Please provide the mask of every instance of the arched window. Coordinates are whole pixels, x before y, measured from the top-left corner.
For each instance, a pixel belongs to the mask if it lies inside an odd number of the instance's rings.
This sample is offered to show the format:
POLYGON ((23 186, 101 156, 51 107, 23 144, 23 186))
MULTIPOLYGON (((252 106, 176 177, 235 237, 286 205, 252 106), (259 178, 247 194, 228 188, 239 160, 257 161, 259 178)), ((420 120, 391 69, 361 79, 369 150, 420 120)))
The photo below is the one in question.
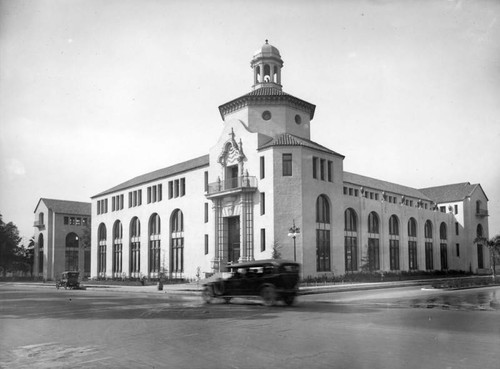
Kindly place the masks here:
POLYGON ((443 240, 447 240, 447 228, 446 223, 442 222, 440 226, 440 239, 443 240))
POLYGON ((425 238, 430 239, 432 239, 433 235, 432 236, 433 231, 432 222, 429 220, 427 220, 424 226, 424 234, 425 238))
POLYGON ((100 277, 105 277, 106 269, 106 242, 107 234, 106 227, 104 223, 99 224, 98 233, 98 273, 100 277))
POLYGON ((358 259, 357 236, 357 217, 356 212, 351 208, 346 209, 344 214, 345 224, 345 229, 344 233, 345 239, 345 272, 356 271, 358 268, 358 259))
POLYGON ((478 224, 476 230, 476 237, 479 238, 483 237, 483 228, 481 224, 478 224))
POLYGON ((368 217, 368 232, 374 234, 379 234, 379 218, 376 212, 371 212, 368 217))
POLYGON ((379 218, 376 212, 371 212, 368 217, 368 230, 369 234, 368 243, 368 267, 370 271, 378 270, 380 269, 379 232, 379 218))
POLYGON ((138 278, 140 275, 140 244, 141 228, 139 218, 135 217, 131 219, 130 228, 130 269, 131 277, 138 278))
POLYGON ((399 221, 397 216, 396 215, 392 215, 389 220, 389 235, 399 235, 399 221))
POLYGON ((348 208, 345 212, 345 231, 349 231, 356 232, 357 230, 357 217, 356 213, 352 208, 348 208))
POLYGON ((330 203, 328 197, 325 195, 319 195, 316 201, 316 241, 317 263, 317 271, 331 271, 330 252, 330 203))
POLYGON ((113 277, 120 277, 122 272, 122 246, 123 230, 122 223, 118 220, 114 222, 113 231, 113 263, 112 267, 113 273, 113 277))
POLYGON ((161 225, 160 218, 158 214, 154 213, 150 218, 149 225, 149 265, 150 277, 158 277, 158 273, 160 272, 160 254, 161 250, 160 245, 161 240, 160 239, 161 225), (154 275, 150 274, 154 272, 154 275))
POLYGON ((42 212, 40 213, 39 214, 39 224, 40 226, 44 225, 44 213, 42 212))
POLYGON ((392 215, 389 219, 389 238, 390 260, 390 270, 400 270, 400 257, 399 234, 399 221, 397 215, 392 215))
POLYGON ((171 265, 170 269, 175 275, 179 274, 183 272, 184 260, 184 243, 183 214, 181 210, 177 209, 172 212, 171 218, 171 259, 171 265))
POLYGON ((417 224, 415 218, 410 218, 408 222, 408 238, 409 236, 408 245, 409 267, 410 270, 418 270, 417 247, 417 224))
POLYGON ((320 195, 317 199, 316 204, 316 222, 319 223, 330 223, 330 207, 328 198, 324 195, 320 195))
POLYGON ((38 239, 38 272, 41 277, 43 275, 44 265, 44 238, 42 233, 40 233, 38 239))

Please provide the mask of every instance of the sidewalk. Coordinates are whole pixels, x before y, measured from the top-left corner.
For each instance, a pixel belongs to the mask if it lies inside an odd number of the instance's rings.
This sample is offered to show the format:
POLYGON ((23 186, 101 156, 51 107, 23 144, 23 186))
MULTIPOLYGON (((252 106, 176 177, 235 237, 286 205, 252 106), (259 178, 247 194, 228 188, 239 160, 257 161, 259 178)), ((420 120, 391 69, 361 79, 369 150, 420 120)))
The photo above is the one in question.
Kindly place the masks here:
MULTIPOLYGON (((355 291, 413 286, 428 286, 443 279, 428 279, 424 280, 413 280, 389 282, 355 283, 323 284, 319 284, 312 286, 301 286, 299 289, 299 295, 317 294, 335 292, 355 291)), ((83 289, 89 290, 113 292, 148 293, 152 294, 156 293, 195 294, 201 294, 203 281, 183 284, 164 284, 163 290, 159 291, 157 285, 136 286, 124 285, 115 285, 93 284, 91 281, 81 283, 83 289)), ((35 286, 45 288, 51 288, 55 289, 55 282, 2 282, 9 285, 14 285, 35 286)))

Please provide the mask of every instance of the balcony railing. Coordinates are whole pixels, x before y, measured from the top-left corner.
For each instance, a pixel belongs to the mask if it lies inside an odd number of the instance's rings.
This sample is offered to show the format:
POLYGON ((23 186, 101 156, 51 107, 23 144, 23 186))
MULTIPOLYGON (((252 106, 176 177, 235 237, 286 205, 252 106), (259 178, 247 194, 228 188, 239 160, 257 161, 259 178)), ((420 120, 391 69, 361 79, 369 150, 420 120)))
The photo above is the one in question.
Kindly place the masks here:
POLYGON ((476 209, 476 216, 483 217, 489 216, 488 215, 488 210, 484 209, 476 209))
POLYGON ((241 176, 232 178, 222 181, 215 182, 208 185, 208 195, 211 195, 223 192, 235 190, 251 189, 255 189, 257 186, 257 181, 256 177, 250 176, 241 176))
POLYGON ((34 221, 34 227, 36 227, 40 229, 45 228, 45 224, 43 222, 39 221, 34 221))

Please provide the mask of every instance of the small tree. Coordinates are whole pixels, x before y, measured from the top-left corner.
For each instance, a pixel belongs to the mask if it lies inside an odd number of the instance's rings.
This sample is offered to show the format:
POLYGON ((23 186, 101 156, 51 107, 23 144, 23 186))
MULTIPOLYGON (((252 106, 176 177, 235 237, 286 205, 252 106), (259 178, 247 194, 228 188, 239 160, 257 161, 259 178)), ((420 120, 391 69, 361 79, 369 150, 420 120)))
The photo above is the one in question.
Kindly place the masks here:
POLYGON ((490 266, 492 270, 492 277, 495 282, 496 278, 496 261, 500 256, 500 235, 497 235, 490 239, 483 237, 478 237, 474 240, 474 244, 480 244, 485 246, 488 248, 490 256, 490 266))
POLYGON ((281 254, 281 250, 282 246, 277 242, 275 240, 272 245, 272 259, 281 259, 282 255, 281 254))

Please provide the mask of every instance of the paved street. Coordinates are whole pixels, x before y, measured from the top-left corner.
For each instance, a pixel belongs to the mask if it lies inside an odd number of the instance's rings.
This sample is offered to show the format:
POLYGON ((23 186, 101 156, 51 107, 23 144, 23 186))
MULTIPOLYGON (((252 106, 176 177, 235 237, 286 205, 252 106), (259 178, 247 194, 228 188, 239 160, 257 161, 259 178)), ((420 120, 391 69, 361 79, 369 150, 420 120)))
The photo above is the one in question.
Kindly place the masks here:
POLYGON ((77 290, 57 290, 53 288, 5 283, 0 285, 0 368, 300 368, 498 368, 500 364, 500 311, 495 303, 500 296, 500 287, 454 291, 422 290, 420 286, 369 291, 342 292, 300 296, 294 307, 277 306, 269 308, 262 306, 258 300, 237 299, 230 304, 218 303, 204 306, 198 294, 148 290, 139 292, 99 289, 77 290))

